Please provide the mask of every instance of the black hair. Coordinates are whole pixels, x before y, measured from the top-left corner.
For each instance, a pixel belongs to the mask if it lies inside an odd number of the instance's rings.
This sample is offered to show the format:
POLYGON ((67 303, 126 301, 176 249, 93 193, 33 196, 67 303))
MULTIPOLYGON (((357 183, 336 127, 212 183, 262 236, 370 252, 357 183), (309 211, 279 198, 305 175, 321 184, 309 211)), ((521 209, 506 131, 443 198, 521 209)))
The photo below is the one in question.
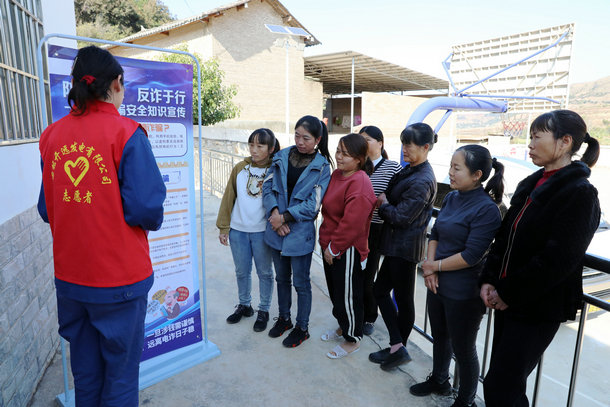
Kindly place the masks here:
POLYGON ((306 115, 298 120, 295 126, 295 130, 301 126, 308 132, 316 139, 320 139, 317 147, 322 156, 326 158, 334 169, 334 163, 328 149, 328 130, 325 124, 316 117, 310 115, 306 115))
POLYGON ((504 183, 503 179, 504 165, 492 157, 488 149, 480 145, 471 144, 460 147, 455 152, 459 151, 463 152, 465 164, 471 174, 480 170, 482 174, 479 180, 481 184, 488 179, 493 167, 495 173, 487 183, 484 189, 492 198, 496 204, 501 204, 504 190, 504 183))
POLYGON ((68 95, 68 102, 73 109, 76 115, 80 115, 86 112, 88 102, 93 100, 102 99, 107 99, 110 95, 110 89, 111 83, 121 75, 120 83, 122 85, 124 81, 123 74, 123 69, 113 55, 108 51, 95 46, 87 46, 79 50, 73 64, 71 75, 72 77, 72 87, 68 95))
POLYGON ((378 141, 382 142, 381 156, 386 159, 388 159, 388 155, 384 147, 384 137, 382 132, 378 127, 374 126, 365 126, 360 129, 359 134, 363 135, 365 132, 367 136, 368 136, 378 141))
POLYGON ((559 139, 566 135, 572 136, 572 146, 570 157, 578 152, 583 142, 588 144, 586 149, 580 160, 585 163, 588 167, 593 167, 599 158, 600 152, 599 141, 589 135, 586 124, 580 115, 575 112, 568 110, 556 110, 539 115, 532 123, 530 127, 530 134, 547 131, 553 134, 554 139, 559 139))
POLYGON ((358 168, 365 171, 368 175, 372 174, 374 169, 372 161, 367 157, 368 148, 368 144, 365 138, 361 134, 351 133, 340 138, 338 146, 343 145, 347 151, 348 155, 353 158, 358 160, 359 164, 358 168))
POLYGON ((260 144, 266 144, 268 147, 270 153, 270 157, 274 157, 272 156, 281 149, 280 144, 274 134, 272 130, 265 128, 260 128, 253 131, 248 139, 248 143, 254 143, 255 141, 260 144))
POLYGON ((419 146, 429 145, 429 150, 432 150, 434 143, 436 143, 438 139, 438 136, 428 124, 419 122, 409 125, 402 131, 400 135, 400 139, 402 144, 415 144, 419 146))

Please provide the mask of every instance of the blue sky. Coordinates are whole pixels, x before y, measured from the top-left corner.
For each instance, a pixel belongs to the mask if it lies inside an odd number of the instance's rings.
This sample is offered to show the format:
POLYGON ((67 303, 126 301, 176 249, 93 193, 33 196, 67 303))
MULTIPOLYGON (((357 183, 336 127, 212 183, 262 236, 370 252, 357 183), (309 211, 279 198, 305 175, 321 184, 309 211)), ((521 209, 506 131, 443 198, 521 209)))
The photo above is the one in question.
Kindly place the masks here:
MULTIPOLYGON (((572 57, 571 81, 575 83, 591 81, 610 75, 610 0, 509 0, 505 1, 475 0, 386 0, 279 0, 323 44, 305 49, 306 56, 348 50, 356 51, 429 74, 445 78, 440 62, 450 53, 452 45, 486 39, 568 23, 576 23, 574 45, 572 57)), ((184 18, 231 2, 231 0, 162 0, 178 18, 184 18)))

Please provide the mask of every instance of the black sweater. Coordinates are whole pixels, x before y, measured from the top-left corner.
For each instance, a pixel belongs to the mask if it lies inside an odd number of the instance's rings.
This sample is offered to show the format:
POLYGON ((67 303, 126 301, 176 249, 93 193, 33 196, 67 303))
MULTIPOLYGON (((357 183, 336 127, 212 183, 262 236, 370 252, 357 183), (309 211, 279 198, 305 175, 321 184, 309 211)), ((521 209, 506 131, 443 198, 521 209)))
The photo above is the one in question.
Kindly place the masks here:
POLYGON ((542 169, 521 181, 511 200, 511 205, 492 246, 481 276, 480 283, 489 283, 495 286, 499 295, 508 306, 507 313, 530 319, 557 321, 573 319, 582 302, 582 275, 584 254, 599 224, 600 208, 596 189, 587 181, 591 171, 581 161, 574 161, 553 175, 539 187, 534 187, 543 174, 542 169), (523 213, 515 231, 513 225, 519 213, 526 204, 528 197, 532 200, 523 213), (506 268, 506 277, 500 278, 503 268, 506 268))

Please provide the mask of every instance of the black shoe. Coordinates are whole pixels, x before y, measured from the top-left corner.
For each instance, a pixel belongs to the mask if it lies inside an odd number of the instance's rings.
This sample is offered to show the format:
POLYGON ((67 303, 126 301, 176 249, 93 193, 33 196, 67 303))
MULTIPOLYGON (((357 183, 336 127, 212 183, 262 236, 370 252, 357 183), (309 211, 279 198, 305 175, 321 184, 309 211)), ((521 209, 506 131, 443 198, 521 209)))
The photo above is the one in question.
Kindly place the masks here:
POLYGON ((226 319, 227 323, 231 324, 235 324, 241 320, 242 316, 249 317, 253 315, 254 311, 252 307, 248 305, 248 306, 243 305, 239 303, 236 307, 236 309, 233 314, 232 314, 226 319))
POLYGON ((390 348, 386 348, 379 351, 375 352, 369 354, 369 360, 374 363, 380 364, 384 362, 387 358, 390 353, 390 348))
POLYGON ((374 328, 374 323, 370 322, 365 322, 363 326, 363 334, 369 336, 374 332, 375 326, 374 328))
POLYGON ((387 371, 399 366, 404 363, 410 362, 412 360, 405 347, 403 346, 397 351, 393 353, 389 353, 385 361, 380 364, 381 370, 387 371))
POLYGON ((290 319, 286 320, 280 317, 278 317, 273 319, 277 320, 276 321, 274 325, 270 330, 268 334, 270 337, 275 338, 279 337, 286 331, 294 327, 290 319))
POLYGON ((307 330, 303 331, 300 327, 297 326, 292 330, 286 338, 282 342, 285 347, 293 348, 298 346, 310 337, 310 335, 307 330))
POLYGON ((453 407, 478 407, 475 405, 477 404, 473 402, 472 404, 467 404, 462 401, 458 399, 456 399, 454 403, 450 406, 453 407))
POLYGON ((269 314, 268 312, 259 310, 258 313, 257 318, 254 324, 253 329, 255 332, 260 332, 265 330, 267 326, 267 323, 269 319, 269 314))
POLYGON ((425 381, 411 386, 409 390, 412 395, 419 396, 427 396, 433 393, 441 395, 449 395, 451 392, 451 386, 448 379, 443 382, 439 384, 433 378, 432 380, 432 375, 429 375, 425 381))

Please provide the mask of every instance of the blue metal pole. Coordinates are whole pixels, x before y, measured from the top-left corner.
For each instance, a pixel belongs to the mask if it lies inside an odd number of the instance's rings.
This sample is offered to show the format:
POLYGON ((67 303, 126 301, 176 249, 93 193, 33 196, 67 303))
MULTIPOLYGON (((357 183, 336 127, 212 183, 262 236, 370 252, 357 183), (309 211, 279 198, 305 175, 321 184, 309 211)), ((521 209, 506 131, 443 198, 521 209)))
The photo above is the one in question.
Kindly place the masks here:
POLYGON ((423 122, 426 116, 434 110, 470 110, 496 112, 506 112, 507 108, 507 104, 505 101, 489 100, 481 100, 473 98, 453 97, 436 97, 428 100, 417 107, 408 120, 407 125, 419 122, 423 122))
POLYGON ((450 116, 452 114, 453 110, 447 110, 439 122, 436 126, 434 130, 435 133, 439 133, 438 132, 443 125, 450 116))
POLYGON ((204 215, 203 192, 203 165, 202 142, 202 120, 201 77, 200 66, 198 61, 193 55, 192 57, 197 66, 198 84, 199 111, 198 118, 198 141, 199 168, 200 208, 200 240, 201 256, 202 290, 203 314, 204 324, 204 340, 206 344, 208 343, 207 314, 207 288, 205 274, 205 255, 204 232, 204 215))
POLYGON ((545 97, 529 96, 504 95, 491 95, 487 94, 483 95, 473 94, 460 94, 460 96, 467 97, 495 98, 508 99, 526 99, 541 100, 548 101, 554 103, 560 104, 561 102, 554 99, 549 98, 545 97))
POLYGON ((544 52, 549 49, 552 48, 558 44, 569 34, 570 30, 567 30, 557 41, 541 50, 540 50, 529 56, 518 61, 480 80, 456 92, 457 94, 461 94, 466 90, 471 88, 509 69, 539 54, 544 52))
POLYGON ((64 402, 68 405, 70 402, 70 395, 69 386, 68 373, 66 353, 65 346, 65 340, 60 337, 60 341, 62 358, 63 377, 64 383, 64 402))
POLYGON ((450 53, 447 57, 442 63, 443 68, 447 76, 451 86, 453 90, 453 94, 457 94, 457 89, 450 74, 449 69, 450 62, 447 61, 453 56, 453 53, 450 53))

